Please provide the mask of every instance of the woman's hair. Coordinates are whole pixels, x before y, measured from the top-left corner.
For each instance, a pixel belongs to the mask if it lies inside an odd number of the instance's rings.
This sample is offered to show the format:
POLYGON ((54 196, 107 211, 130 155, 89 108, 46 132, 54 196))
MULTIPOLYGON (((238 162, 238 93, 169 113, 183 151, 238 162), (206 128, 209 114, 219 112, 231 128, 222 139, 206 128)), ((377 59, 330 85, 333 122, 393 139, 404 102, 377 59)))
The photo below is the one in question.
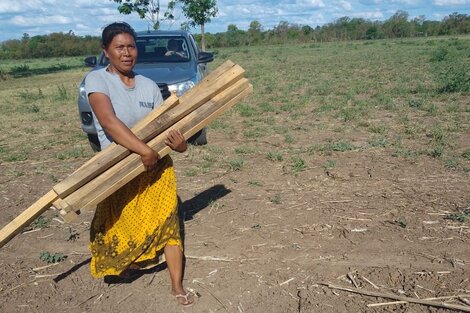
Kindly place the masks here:
POLYGON ((128 24, 124 22, 115 22, 108 25, 103 29, 102 36, 102 47, 106 49, 112 41, 115 36, 119 34, 123 34, 123 33, 131 35, 134 39, 135 41, 136 37, 136 34, 133 28, 128 24))

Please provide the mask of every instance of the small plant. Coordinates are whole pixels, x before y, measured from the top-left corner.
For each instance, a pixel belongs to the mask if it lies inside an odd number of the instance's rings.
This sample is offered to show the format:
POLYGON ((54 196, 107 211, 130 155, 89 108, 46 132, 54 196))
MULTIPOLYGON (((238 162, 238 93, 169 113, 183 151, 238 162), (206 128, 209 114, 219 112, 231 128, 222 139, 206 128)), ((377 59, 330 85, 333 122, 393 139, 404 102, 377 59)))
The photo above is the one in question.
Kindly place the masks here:
POLYGON ((379 147, 386 147, 390 145, 390 144, 386 138, 373 138, 369 140, 368 143, 370 147, 378 148, 379 147))
POLYGON ((406 228, 408 224, 406 220, 403 218, 397 218, 399 219, 395 220, 395 224, 396 224, 402 228, 406 228))
POLYGON ((457 221, 462 223, 466 221, 469 216, 470 215, 466 212, 461 212, 457 213, 453 213, 446 216, 445 219, 448 219, 457 222, 457 221))
POLYGON ((21 100, 28 101, 34 101, 45 98, 41 88, 38 88, 38 89, 37 93, 31 92, 27 90, 22 91, 19 93, 19 97, 23 99, 21 100))
POLYGON ((78 232, 70 227, 69 226, 68 231, 66 234, 66 240, 69 241, 76 241, 80 236, 78 232))
POLYGON ((409 107, 414 108, 418 108, 416 109, 422 108, 425 104, 425 103, 424 99, 420 98, 417 99, 413 98, 414 99, 410 99, 408 103, 409 107))
POLYGON ((248 184, 252 186, 261 186, 263 185, 259 182, 255 181, 249 181, 248 184))
POLYGON ((61 86, 57 86, 58 92, 56 98, 56 100, 60 101, 64 101, 69 99, 70 98, 64 85, 59 85, 61 86))
POLYGON ((470 150, 467 150, 462 153, 462 157, 468 160, 470 160, 470 150))
POLYGON ((334 160, 327 160, 322 166, 325 170, 329 170, 333 169, 336 165, 336 161, 334 160))
POLYGON ((297 156, 295 158, 294 156, 292 160, 293 162, 291 166, 292 170, 292 171, 295 175, 296 174, 306 169, 306 165, 305 161, 301 158, 297 156))
POLYGON ((448 48, 443 46, 439 46, 437 49, 432 52, 430 60, 432 62, 440 62, 445 60, 449 53, 448 48))
POLYGON ((284 139, 286 143, 290 144, 295 142, 295 140, 294 136, 293 136, 290 134, 285 134, 284 139))
POLYGON ((186 170, 184 174, 186 175, 184 176, 191 177, 196 176, 198 171, 199 170, 192 168, 194 169, 190 169, 186 170))
POLYGON ((267 153, 266 158, 271 161, 279 161, 277 162, 283 161, 283 157, 281 153, 279 152, 273 152, 271 151, 267 153))
POLYGON ((31 104, 33 105, 26 106, 25 108, 27 112, 33 113, 37 113, 41 110, 40 109, 36 104, 31 104))
POLYGON ((456 157, 451 157, 453 158, 446 159, 444 162, 445 167, 449 169, 457 169, 459 167, 460 163, 459 159, 456 157))
POLYGON ((435 158, 439 158, 443 156, 445 151, 445 147, 442 145, 435 145, 434 147, 429 150, 428 150, 427 154, 432 157, 435 158))
POLYGON ((228 163, 229 168, 234 171, 238 171, 241 170, 245 163, 246 162, 242 159, 237 159, 233 160, 230 160, 228 163))
POLYGON ((58 153, 56 156, 59 160, 74 159, 84 157, 86 156, 83 147, 76 147, 70 150, 58 153))
POLYGON ((255 149, 250 147, 238 147, 234 149, 235 153, 240 154, 251 154, 255 152, 255 149))
POLYGON ((354 148, 354 146, 350 143, 346 141, 339 141, 341 142, 332 143, 328 145, 328 149, 329 148, 333 151, 337 151, 341 152, 353 150, 354 148))
POLYGON ((277 195, 274 195, 274 197, 270 198, 270 201, 275 204, 280 204, 281 202, 281 198, 279 194, 275 194, 277 195))
POLYGON ((214 121, 209 125, 210 130, 211 129, 228 129, 229 127, 229 125, 228 124, 224 122, 219 119, 214 121))
POLYGON ((67 256, 61 253, 51 253, 48 251, 42 251, 39 256, 40 260, 44 261, 48 263, 57 263, 63 261, 67 258, 67 256))
POLYGON ((30 224, 25 230, 42 229, 47 228, 51 221, 52 220, 43 216, 40 216, 30 224))
POLYGON ((241 104, 237 106, 237 107, 239 114, 243 117, 249 117, 253 116, 258 113, 257 112, 253 107, 246 104, 241 104))

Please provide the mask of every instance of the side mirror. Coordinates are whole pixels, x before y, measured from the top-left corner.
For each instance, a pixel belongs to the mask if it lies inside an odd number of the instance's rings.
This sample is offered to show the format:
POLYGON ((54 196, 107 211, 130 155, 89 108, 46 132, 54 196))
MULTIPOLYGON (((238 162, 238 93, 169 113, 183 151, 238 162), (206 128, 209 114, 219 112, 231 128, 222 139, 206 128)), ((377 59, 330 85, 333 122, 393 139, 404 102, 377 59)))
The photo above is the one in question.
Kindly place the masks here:
POLYGON ((199 52, 198 59, 198 63, 208 63, 213 61, 214 60, 214 56, 213 53, 209 52, 199 52))
POLYGON ((85 62, 85 66, 92 67, 96 66, 97 62, 97 60, 96 56, 88 56, 90 57, 86 57, 84 61, 85 62))

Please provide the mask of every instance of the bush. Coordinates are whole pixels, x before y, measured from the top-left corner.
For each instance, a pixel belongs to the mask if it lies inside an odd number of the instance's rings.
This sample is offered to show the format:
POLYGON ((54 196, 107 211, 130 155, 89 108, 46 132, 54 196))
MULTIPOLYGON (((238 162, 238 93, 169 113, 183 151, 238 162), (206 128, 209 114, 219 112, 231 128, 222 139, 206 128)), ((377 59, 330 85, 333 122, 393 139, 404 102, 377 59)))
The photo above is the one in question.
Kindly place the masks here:
POLYGON ((439 93, 456 92, 470 92, 470 67, 467 62, 457 62, 447 62, 438 68, 437 73, 438 91, 439 93))

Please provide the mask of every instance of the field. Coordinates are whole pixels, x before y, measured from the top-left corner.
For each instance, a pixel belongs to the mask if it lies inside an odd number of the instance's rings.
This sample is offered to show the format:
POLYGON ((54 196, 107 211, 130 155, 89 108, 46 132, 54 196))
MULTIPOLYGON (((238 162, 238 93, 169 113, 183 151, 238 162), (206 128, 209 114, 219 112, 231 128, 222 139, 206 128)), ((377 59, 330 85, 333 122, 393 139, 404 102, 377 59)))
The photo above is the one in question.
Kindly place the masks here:
MULTIPOLYGON (((177 173, 187 259, 185 285, 199 296, 190 312, 452 312, 446 309, 416 304, 398 303, 373 307, 366 305, 392 301, 333 289, 323 283, 419 299, 440 298, 434 301, 458 305, 470 304, 470 37, 459 37, 247 47, 217 50, 212 69, 229 58, 242 66, 254 87, 253 94, 209 126, 207 146, 191 146, 186 153, 173 156, 177 173)), ((132 282, 110 283, 92 279, 89 271, 88 234, 92 213, 82 214, 74 223, 65 224, 53 208, 0 250, 0 312, 182 312, 170 295, 167 270, 149 269, 132 282)), ((88 69, 73 67, 53 73, 15 78, 5 73, 0 83, 0 227, 5 225, 62 179, 93 155, 80 128, 76 106, 77 86, 88 69)))

